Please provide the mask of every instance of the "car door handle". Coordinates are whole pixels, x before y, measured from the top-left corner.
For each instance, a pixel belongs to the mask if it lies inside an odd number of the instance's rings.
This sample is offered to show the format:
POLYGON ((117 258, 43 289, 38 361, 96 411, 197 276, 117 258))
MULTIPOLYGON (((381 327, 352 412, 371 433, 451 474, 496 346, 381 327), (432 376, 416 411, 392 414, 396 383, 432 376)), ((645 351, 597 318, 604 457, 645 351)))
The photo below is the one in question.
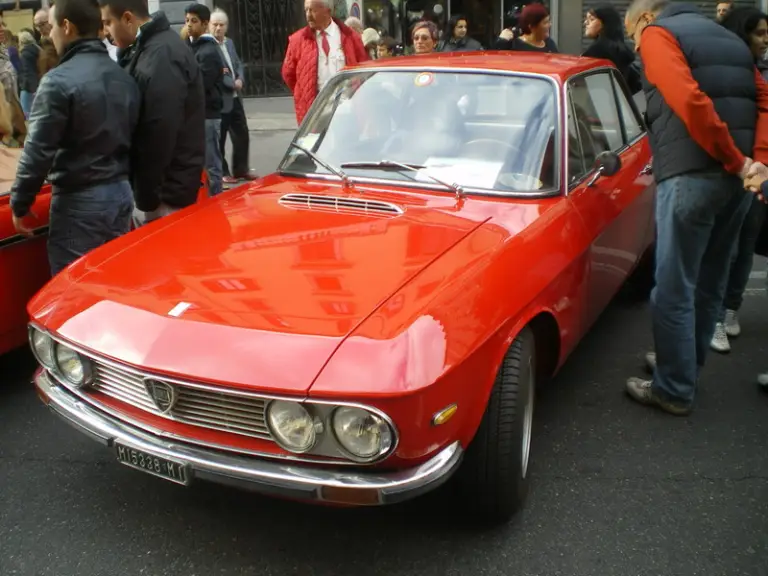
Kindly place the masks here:
POLYGON ((652 162, 647 163, 639 173, 641 175, 645 175, 652 174, 652 162))

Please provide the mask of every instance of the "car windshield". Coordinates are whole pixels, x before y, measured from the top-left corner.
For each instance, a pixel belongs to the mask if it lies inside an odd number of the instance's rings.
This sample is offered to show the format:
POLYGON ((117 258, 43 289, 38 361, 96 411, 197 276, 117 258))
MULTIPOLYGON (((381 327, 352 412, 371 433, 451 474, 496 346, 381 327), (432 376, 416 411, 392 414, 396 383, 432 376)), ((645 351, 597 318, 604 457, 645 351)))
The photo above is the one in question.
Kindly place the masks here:
POLYGON ((555 84, 547 79, 519 75, 444 71, 401 71, 379 70, 342 73, 333 79, 318 97, 311 114, 302 125, 279 168, 283 173, 400 181, 440 187, 459 186, 468 190, 529 193, 555 189, 559 186, 556 147, 557 104, 555 84))

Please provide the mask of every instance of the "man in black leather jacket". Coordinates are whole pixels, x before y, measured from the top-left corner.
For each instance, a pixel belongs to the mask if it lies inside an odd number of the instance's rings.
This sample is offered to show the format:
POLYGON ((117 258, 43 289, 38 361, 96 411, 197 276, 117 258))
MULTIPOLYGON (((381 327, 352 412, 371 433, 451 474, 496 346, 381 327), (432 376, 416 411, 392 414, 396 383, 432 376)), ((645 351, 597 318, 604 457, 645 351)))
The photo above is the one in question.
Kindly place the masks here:
POLYGON ((143 224, 191 205, 197 201, 205 160, 205 97, 201 72, 196 60, 186 44, 170 26, 168 19, 161 10, 150 17, 145 0, 99 0, 105 26, 120 50, 118 61, 136 80, 141 92, 141 113, 134 141, 132 173, 137 224, 143 224))
POLYGON ((51 271, 55 274, 82 255, 130 230, 133 201, 129 179, 131 142, 139 114, 139 93, 135 81, 111 59, 99 36, 102 27, 101 14, 97 0, 58 0, 50 10, 51 38, 61 59, 59 65, 44 76, 39 85, 29 119, 29 130, 11 193, 11 204, 14 225, 21 234, 31 235, 32 231, 23 219, 29 215, 37 195, 47 176, 53 185, 50 213, 48 252, 51 271))
POLYGON ((205 92, 205 119, 206 167, 209 183, 209 195, 214 196, 222 192, 223 181, 222 158, 220 149, 221 117, 224 101, 224 70, 226 66, 217 41, 208 31, 211 13, 209 8, 202 4, 192 4, 185 9, 186 17, 186 26, 189 33, 189 41, 202 73, 205 92))

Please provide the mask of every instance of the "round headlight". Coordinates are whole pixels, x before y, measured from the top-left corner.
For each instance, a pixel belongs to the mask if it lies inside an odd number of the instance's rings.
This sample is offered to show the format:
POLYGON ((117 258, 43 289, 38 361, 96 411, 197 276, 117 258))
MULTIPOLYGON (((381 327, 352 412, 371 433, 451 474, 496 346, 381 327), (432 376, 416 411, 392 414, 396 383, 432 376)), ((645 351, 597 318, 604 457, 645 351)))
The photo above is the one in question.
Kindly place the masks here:
POLYGON ((362 459, 370 459, 386 452, 392 447, 393 436, 389 425, 384 419, 377 415, 361 408, 353 407, 340 407, 334 411, 332 424, 336 438, 343 448, 354 457, 362 459))
POLYGON ((285 401, 272 401, 267 408, 267 423, 272 434, 278 444, 287 450, 298 453, 306 452, 314 446, 316 439, 315 423, 313 417, 300 403, 285 401))
POLYGON ((59 373, 68 381, 72 384, 78 387, 84 386, 88 382, 89 376, 89 367, 86 360, 78 353, 67 346, 58 343, 55 348, 56 363, 59 373))
POLYGON ((54 343, 49 335, 33 327, 30 336, 30 344, 35 355, 40 363, 46 368, 50 370, 55 369, 56 365, 54 354, 54 343))

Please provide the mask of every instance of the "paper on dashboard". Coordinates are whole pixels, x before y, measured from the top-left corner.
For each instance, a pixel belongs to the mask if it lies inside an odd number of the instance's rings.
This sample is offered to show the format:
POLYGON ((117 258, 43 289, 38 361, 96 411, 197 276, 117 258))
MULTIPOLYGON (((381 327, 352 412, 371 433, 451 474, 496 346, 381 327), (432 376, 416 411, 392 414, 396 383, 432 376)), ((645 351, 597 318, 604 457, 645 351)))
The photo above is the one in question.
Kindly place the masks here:
POLYGON ((493 189, 503 166, 503 162, 436 157, 430 157, 424 163, 425 168, 416 173, 416 179, 423 182, 431 182, 429 174, 448 183, 468 187, 493 189))

